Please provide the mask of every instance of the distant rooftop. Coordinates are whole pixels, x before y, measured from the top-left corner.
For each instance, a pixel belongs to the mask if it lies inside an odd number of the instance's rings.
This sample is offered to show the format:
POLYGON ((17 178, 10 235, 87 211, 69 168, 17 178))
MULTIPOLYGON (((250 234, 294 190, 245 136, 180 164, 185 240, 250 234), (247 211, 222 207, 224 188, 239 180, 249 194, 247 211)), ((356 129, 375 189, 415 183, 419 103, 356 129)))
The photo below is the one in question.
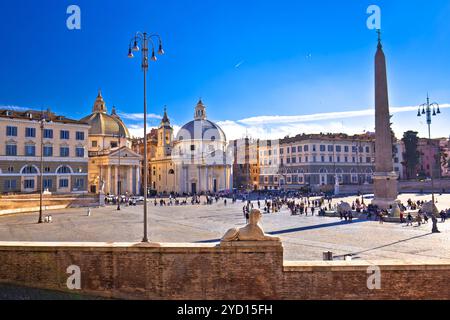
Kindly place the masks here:
POLYGON ((78 120, 67 118, 65 116, 57 115, 49 110, 44 111, 30 110, 25 110, 27 111, 20 110, 0 109, 0 118, 16 119, 34 121, 38 121, 43 118, 49 121, 56 123, 68 123, 72 124, 89 125, 85 122, 82 122, 78 120))

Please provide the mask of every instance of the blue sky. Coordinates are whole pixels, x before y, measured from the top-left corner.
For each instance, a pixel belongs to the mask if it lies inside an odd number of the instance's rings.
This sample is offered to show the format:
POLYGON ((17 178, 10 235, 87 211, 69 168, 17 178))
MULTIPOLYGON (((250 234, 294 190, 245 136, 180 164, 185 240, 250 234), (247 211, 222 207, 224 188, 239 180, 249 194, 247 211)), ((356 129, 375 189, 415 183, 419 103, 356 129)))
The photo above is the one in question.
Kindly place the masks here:
MULTIPOLYGON (((433 136, 449 136, 450 104, 450 4, 447 0, 417 1, 375 1, 353 0, 333 1, 197 0, 119 1, 97 0, 2 0, 0 4, 0 40, 3 46, 0 56, 0 105, 40 109, 50 107, 53 111, 74 118, 81 118, 90 113, 99 87, 110 110, 115 105, 135 135, 141 132, 142 122, 131 115, 142 113, 142 73, 139 66, 139 59, 129 60, 126 56, 130 37, 137 31, 158 32, 163 38, 166 54, 150 66, 148 89, 149 112, 160 116, 166 104, 172 122, 178 127, 192 118, 194 107, 199 97, 206 103, 209 119, 219 122, 230 138, 237 138, 247 133, 252 136, 278 138, 305 132, 344 131, 350 133, 374 130, 374 121, 369 110, 373 108, 373 62, 376 46, 376 33, 366 27, 366 8, 373 3, 381 7, 383 41, 387 60, 391 107, 415 106, 425 102, 427 92, 444 107, 442 117, 434 119, 433 136), (66 9, 71 3, 81 7, 81 30, 67 30, 66 25, 66 9)), ((398 136, 408 129, 415 129, 425 136, 426 126, 411 109, 397 109, 405 111, 394 115, 394 128, 398 136)), ((150 119, 150 125, 158 125, 159 119, 150 119)))

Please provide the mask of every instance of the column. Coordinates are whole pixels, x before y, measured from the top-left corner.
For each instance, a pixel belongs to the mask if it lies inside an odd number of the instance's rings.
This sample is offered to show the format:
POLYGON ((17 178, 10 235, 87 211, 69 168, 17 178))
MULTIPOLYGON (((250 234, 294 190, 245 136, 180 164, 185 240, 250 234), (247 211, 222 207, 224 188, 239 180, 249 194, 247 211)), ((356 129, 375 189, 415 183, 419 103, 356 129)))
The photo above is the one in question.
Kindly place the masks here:
POLYGON ((206 166, 205 169, 205 173, 206 189, 207 191, 211 191, 211 185, 209 179, 209 166, 206 166))
POLYGON ((223 180, 224 182, 223 189, 227 189, 227 175, 226 166, 224 166, 224 180, 223 180))
POLYGON ((118 173, 119 169, 118 171, 118 166, 114 166, 115 175, 114 184, 113 190, 115 190, 114 194, 117 195, 118 195, 118 173))
POLYGON ((105 180, 106 189, 105 192, 108 193, 112 193, 111 182, 111 167, 109 164, 107 167, 107 174, 105 180))
POLYGON ((140 194, 140 184, 141 186, 140 177, 140 166, 136 166, 135 168, 136 174, 136 184, 135 188, 136 194, 140 194))
POLYGON ((201 175, 202 177, 201 172, 201 167, 199 164, 198 169, 198 187, 197 185, 198 190, 197 190, 199 194, 202 190, 202 186, 201 179, 202 179, 201 175))
POLYGON ((128 181, 127 186, 127 190, 131 195, 133 192, 133 185, 132 178, 133 180, 132 174, 133 176, 132 167, 131 165, 127 167, 128 169, 127 168, 128 181))

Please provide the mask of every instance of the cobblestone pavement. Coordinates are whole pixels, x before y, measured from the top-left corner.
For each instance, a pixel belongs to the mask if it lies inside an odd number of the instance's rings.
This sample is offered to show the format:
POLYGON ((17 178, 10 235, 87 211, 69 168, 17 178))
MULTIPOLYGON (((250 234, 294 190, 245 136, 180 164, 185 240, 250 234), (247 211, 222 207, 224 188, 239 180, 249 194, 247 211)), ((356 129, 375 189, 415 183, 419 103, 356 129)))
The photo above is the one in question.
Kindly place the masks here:
MULTIPOLYGON (((429 259, 450 259, 450 222, 439 224, 441 234, 431 234, 431 222, 427 225, 409 227, 399 224, 380 224, 374 221, 356 220, 349 224, 336 218, 293 216, 285 209, 280 213, 263 215, 262 225, 267 233, 271 233, 281 237, 285 248, 285 260, 321 260, 323 251, 332 251, 336 257, 354 253, 356 258, 368 260, 383 259, 402 259, 423 261, 429 259)), ((14 215, 0 217, 0 241, 66 241, 137 242, 142 239, 143 225, 143 205, 135 207, 122 206, 122 211, 117 211, 115 206, 92 209, 92 215, 88 218, 86 209, 70 209, 51 212, 53 219, 52 224, 37 224, 37 213, 14 215)), ((230 228, 245 225, 245 220, 242 211, 243 202, 225 206, 222 201, 214 205, 155 207, 153 203, 149 204, 149 236, 151 241, 160 242, 216 242, 230 228)), ((441 205, 450 204, 450 194, 438 198, 441 205)))

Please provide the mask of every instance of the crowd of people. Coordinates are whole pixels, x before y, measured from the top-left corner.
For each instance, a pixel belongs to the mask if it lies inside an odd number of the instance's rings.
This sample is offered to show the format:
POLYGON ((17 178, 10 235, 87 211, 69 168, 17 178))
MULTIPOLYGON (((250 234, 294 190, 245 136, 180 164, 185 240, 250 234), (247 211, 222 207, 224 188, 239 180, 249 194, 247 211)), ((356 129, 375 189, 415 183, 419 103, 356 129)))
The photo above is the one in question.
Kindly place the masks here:
MULTIPOLYGON (((366 205, 363 198, 359 197, 352 202, 349 209, 345 211, 338 210, 338 205, 332 196, 321 193, 284 192, 280 191, 276 193, 246 193, 235 192, 227 194, 204 193, 200 195, 183 194, 157 195, 153 197, 153 202, 154 206, 173 206, 196 205, 211 205, 221 203, 226 207, 229 201, 233 204, 241 200, 243 204, 242 211, 247 220, 252 209, 257 208, 266 214, 280 213, 283 210, 288 210, 292 216, 325 216, 327 212, 338 213, 340 220, 352 222, 355 216, 364 217, 369 220, 376 220, 383 224, 385 219, 390 216, 390 210, 381 210, 371 204, 366 205)), ((400 222, 406 224, 406 226, 412 226, 416 222, 418 226, 428 223, 430 217, 426 214, 421 209, 425 202, 410 199, 404 204, 399 202, 400 214, 400 222)), ((440 211, 440 223, 444 223, 450 214, 450 209, 440 211)), ((112 199, 113 203, 117 203, 118 199, 112 199)), ((126 202, 130 199, 123 199, 122 202, 126 202)))

